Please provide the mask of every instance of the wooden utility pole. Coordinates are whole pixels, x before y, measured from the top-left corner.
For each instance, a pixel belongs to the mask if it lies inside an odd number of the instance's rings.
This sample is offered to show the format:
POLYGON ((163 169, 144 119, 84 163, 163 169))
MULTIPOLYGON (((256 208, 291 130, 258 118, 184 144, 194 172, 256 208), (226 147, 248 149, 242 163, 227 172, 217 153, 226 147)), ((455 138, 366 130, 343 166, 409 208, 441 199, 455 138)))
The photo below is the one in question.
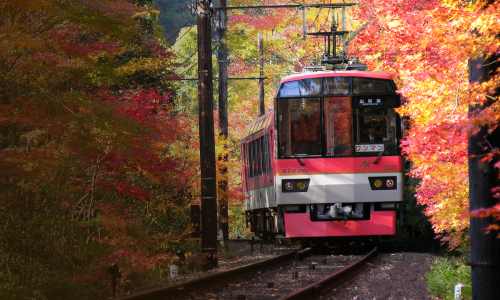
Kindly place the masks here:
POLYGON ((263 42, 262 33, 259 33, 258 36, 259 57, 260 64, 260 68, 259 89, 259 116, 265 115, 264 96, 264 63, 263 46, 263 42))
MULTIPOLYGON (((484 228, 495 221, 491 218, 470 218, 470 249, 472 288, 472 300, 487 300, 500 299, 500 290, 498 286, 500 275, 500 239, 496 238, 498 232, 492 231, 486 235, 484 228)), ((488 134, 487 129, 484 125, 479 133, 469 138, 469 175, 469 188, 470 212, 482 208, 490 208, 498 203, 498 199, 492 197, 491 189, 500 185, 498 178, 498 170, 493 167, 494 162, 483 161, 484 155, 500 147, 500 130, 496 129, 493 133, 488 134)), ((500 65, 497 60, 500 56, 486 58, 482 57, 469 61, 469 82, 486 82, 500 70, 500 65)), ((471 116, 487 107, 491 102, 484 105, 469 106, 469 115, 471 116)), ((498 97, 498 90, 496 94, 489 97, 498 97)))
MULTIPOLYGON (((226 41, 226 34, 227 30, 226 26, 227 22, 227 15, 224 9, 226 6, 226 0, 219 0, 219 7, 221 8, 219 11, 218 33, 219 45, 218 55, 219 71, 218 89, 219 95, 219 136, 227 141, 228 136, 228 126, 227 103, 228 95, 227 84, 228 72, 227 74, 228 60, 226 41)), ((228 214, 228 201, 227 194, 228 186, 226 177, 228 172, 227 164, 228 160, 228 155, 226 154, 219 157, 223 166, 220 171, 223 179, 219 181, 218 185, 219 193, 219 227, 222 231, 223 235, 224 243, 226 247, 229 237, 228 214)), ((224 142, 224 150, 227 150, 227 142, 224 142)))
POLYGON ((208 259, 208 264, 204 265, 203 270, 209 270, 218 266, 217 253, 217 203, 215 151, 214 134, 213 101, 212 62, 211 44, 210 7, 210 2, 206 0, 197 0, 197 7, 198 52, 198 91, 199 113, 200 160, 201 178, 202 234, 202 252, 206 254, 208 259))

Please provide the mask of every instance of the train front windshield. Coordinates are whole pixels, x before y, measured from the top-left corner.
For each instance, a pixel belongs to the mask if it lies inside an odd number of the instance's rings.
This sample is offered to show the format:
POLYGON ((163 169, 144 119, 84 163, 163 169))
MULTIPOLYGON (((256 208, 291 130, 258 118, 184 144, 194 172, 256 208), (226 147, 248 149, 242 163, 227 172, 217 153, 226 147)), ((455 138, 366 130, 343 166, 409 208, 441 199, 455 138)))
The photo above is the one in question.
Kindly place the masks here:
POLYGON ((278 129, 278 158, 308 157, 324 157, 377 156, 381 151, 383 155, 399 155, 398 143, 400 136, 400 120, 394 109, 398 107, 400 103, 399 97, 395 92, 395 87, 393 81, 361 77, 327 77, 306 79, 281 83, 276 100, 278 129))

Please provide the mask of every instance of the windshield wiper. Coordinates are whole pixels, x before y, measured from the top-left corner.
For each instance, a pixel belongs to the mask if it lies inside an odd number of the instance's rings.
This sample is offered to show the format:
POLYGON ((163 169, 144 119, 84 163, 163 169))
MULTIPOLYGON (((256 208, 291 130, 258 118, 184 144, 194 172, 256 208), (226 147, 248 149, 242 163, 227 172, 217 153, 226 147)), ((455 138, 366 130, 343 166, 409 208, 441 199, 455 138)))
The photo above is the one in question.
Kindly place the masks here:
POLYGON ((302 162, 299 157, 297 153, 295 153, 295 152, 291 146, 290 145, 290 149, 292 154, 297 160, 301 166, 303 166, 306 164, 302 162))
POLYGON ((392 135, 391 135, 386 143, 385 143, 383 148, 379 153, 377 157, 373 163, 373 164, 377 164, 386 148, 388 145, 392 140, 392 135))
POLYGON ((284 141, 286 146, 284 147, 289 147, 289 148, 291 152, 291 153, 297 160, 301 166, 303 166, 306 164, 302 162, 299 157, 297 153, 295 153, 294 149, 290 146, 292 145, 288 146, 288 144, 286 139, 286 135, 284 134, 282 134, 282 141, 284 141))

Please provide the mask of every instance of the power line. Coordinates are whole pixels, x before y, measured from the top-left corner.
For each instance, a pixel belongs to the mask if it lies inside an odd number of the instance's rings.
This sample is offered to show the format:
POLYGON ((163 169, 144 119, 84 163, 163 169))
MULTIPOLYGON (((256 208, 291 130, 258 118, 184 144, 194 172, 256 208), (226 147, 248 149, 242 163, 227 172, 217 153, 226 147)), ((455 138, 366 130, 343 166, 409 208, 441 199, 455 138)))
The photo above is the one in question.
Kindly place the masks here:
POLYGON ((192 64, 186 71, 185 71, 181 74, 178 76, 182 76, 192 69, 197 63, 192 64))
POLYGON ((171 39, 178 33, 179 33, 182 28, 183 28, 193 19, 194 15, 182 26, 181 27, 178 31, 176 31, 168 40, 167 38, 167 42, 171 39))
MULTIPOLYGON (((195 27, 193 26, 191 26, 183 35, 178 38, 179 39, 180 39, 195 27)), ((183 26, 181 29, 184 28, 183 26)))
POLYGON ((195 52, 188 58, 183 62, 180 64, 183 65, 189 60, 196 54, 199 52, 197 51, 195 52))
POLYGON ((359 3, 333 3, 331 4, 306 4, 284 5, 275 5, 253 6, 237 6, 221 8, 213 8, 216 10, 223 10, 244 9, 262 9, 283 8, 301 8, 303 7, 320 8, 324 7, 339 8, 352 6, 359 5, 359 3))
MULTIPOLYGON (((183 75, 193 68, 196 63, 192 64, 189 68, 190 69, 188 69, 178 76, 182 76, 183 75)), ((189 58, 185 60, 182 64, 183 65, 196 54, 198 53, 198 50, 192 54, 189 58)), ((212 49, 212 53, 217 47, 217 46, 213 48, 212 49)), ((216 33, 212 35, 211 38, 212 38, 218 33, 216 33)))

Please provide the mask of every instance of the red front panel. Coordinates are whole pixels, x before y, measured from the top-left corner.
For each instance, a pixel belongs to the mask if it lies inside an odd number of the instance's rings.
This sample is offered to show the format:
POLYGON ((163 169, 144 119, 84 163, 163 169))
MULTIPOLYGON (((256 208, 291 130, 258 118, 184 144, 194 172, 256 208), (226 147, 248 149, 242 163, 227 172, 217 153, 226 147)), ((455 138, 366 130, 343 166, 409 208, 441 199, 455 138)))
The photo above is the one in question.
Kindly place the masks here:
POLYGON ((305 165, 301 166, 297 159, 276 159, 276 175, 288 175, 292 173, 298 173, 296 175, 308 174, 343 173, 358 173, 387 172, 395 172, 403 170, 403 164, 400 156, 382 156, 377 164, 373 164, 375 157, 347 157, 309 158, 301 158, 301 160, 305 165))
POLYGON ((286 237, 290 238, 297 237, 322 237, 345 236, 358 236, 381 235, 394 235, 396 232, 396 211, 372 211, 370 220, 352 221, 348 221, 343 226, 343 222, 333 221, 325 221, 311 222, 309 213, 304 213, 284 214, 286 233, 286 237))

